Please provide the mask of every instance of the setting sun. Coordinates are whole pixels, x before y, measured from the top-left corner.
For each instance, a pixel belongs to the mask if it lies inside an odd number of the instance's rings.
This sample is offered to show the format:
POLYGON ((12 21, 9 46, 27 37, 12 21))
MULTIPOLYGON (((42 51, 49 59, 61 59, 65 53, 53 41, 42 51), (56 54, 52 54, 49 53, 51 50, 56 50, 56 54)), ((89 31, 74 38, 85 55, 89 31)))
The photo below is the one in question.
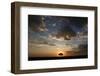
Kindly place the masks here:
POLYGON ((61 50, 59 51, 57 51, 57 56, 65 56, 65 52, 61 50))

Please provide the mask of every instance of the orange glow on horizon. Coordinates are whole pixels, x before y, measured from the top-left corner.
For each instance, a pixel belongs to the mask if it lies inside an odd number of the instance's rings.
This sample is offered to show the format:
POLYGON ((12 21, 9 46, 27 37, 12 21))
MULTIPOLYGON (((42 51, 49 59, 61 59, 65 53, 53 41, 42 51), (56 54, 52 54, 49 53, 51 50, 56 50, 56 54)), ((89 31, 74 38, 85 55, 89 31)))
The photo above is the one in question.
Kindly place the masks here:
POLYGON ((57 56, 62 57, 60 56, 65 56, 65 52, 61 50, 58 50, 57 52, 57 56))

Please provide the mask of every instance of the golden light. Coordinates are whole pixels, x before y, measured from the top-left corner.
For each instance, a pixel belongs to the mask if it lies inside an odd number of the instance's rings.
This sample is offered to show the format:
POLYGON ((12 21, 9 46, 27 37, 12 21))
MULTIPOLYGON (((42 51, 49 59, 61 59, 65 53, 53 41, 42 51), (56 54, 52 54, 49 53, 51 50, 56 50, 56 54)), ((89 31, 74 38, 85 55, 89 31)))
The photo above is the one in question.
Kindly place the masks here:
POLYGON ((61 50, 58 50, 57 52, 57 56, 61 57, 64 56, 65 56, 65 52, 61 50))

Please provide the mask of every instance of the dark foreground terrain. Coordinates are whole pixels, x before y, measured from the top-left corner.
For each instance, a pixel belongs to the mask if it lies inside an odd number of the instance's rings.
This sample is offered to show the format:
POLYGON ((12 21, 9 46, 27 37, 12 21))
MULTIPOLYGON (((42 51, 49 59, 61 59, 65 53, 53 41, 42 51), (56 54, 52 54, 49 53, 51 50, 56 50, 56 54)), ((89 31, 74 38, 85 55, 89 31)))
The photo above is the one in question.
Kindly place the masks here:
POLYGON ((81 56, 83 55, 79 56, 69 56, 57 57, 29 57, 28 59, 29 61, 38 60, 50 60, 63 59, 77 59, 84 58, 88 58, 88 56, 86 55, 81 56))

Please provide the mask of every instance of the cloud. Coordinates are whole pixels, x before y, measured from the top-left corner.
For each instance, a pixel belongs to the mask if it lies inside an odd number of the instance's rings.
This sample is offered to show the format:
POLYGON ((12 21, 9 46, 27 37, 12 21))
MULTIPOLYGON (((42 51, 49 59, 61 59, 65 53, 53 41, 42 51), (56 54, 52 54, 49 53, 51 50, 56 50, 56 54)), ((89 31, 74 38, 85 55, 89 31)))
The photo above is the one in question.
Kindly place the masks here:
POLYGON ((47 39, 43 38, 38 38, 36 39, 29 39, 29 43, 31 44, 38 45, 47 45, 51 46, 55 46, 57 45, 53 42, 51 42, 47 39))
POLYGON ((52 43, 48 43, 48 45, 52 46, 56 46, 56 44, 52 43))
POLYGON ((47 30, 45 24, 43 20, 44 20, 43 17, 44 16, 31 15, 29 15, 28 18, 28 23, 29 29, 30 27, 33 31, 40 32, 48 31, 48 28, 47 30))
POLYGON ((32 41, 31 42, 35 44, 41 44, 46 45, 55 46, 58 44, 56 43, 61 44, 65 43, 66 40, 68 44, 69 43, 76 44, 81 43, 85 43, 87 41, 87 37, 81 38, 81 36, 79 40, 75 40, 76 37, 77 39, 77 31, 81 32, 80 31, 81 28, 82 35, 87 35, 87 18, 81 17, 83 18, 77 17, 63 17, 47 16, 41 16, 33 15, 29 15, 29 29, 30 27, 29 32, 31 28, 32 31, 30 35, 30 32, 29 35, 30 41, 32 38, 32 41), (85 29, 86 31, 83 30, 85 29))
POLYGON ((57 38, 56 35, 54 35, 50 34, 49 37, 49 39, 51 39, 59 41, 63 41, 65 39, 63 37, 57 38))
POLYGON ((63 26, 65 27, 61 27, 61 28, 57 34, 56 35, 57 39, 58 38, 62 37, 66 40, 70 39, 68 37, 76 36, 76 33, 71 27, 67 26, 63 26))

